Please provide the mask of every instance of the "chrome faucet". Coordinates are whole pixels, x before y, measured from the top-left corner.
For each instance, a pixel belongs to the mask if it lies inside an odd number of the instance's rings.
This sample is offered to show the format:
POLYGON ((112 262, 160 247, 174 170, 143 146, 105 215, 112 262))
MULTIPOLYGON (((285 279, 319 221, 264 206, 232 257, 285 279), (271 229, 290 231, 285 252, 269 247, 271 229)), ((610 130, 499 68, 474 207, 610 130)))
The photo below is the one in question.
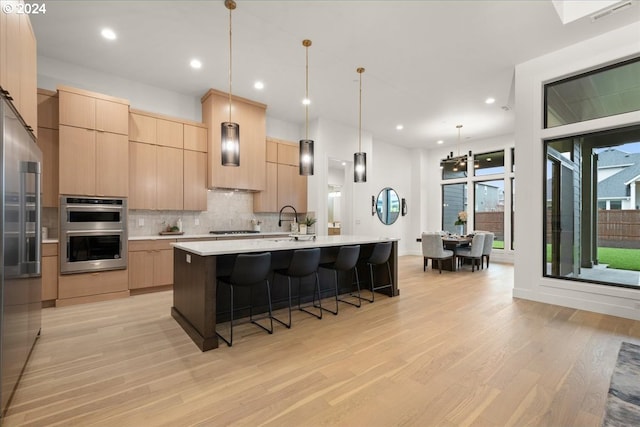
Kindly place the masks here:
POLYGON ((282 213, 284 209, 288 207, 292 209, 294 212, 295 217, 295 221, 297 221, 297 212, 295 208, 293 206, 289 205, 284 205, 280 210, 279 215, 278 226, 281 227, 282 225, 282 213))

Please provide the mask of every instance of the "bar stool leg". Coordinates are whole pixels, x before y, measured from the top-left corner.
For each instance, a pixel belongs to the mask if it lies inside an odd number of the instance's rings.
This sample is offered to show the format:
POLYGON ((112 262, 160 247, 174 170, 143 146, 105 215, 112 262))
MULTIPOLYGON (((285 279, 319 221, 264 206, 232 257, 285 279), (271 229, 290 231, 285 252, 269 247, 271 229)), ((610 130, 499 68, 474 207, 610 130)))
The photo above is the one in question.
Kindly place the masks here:
MULTIPOLYGON (((272 316, 273 320, 276 320, 277 322, 290 329, 292 324, 291 322, 292 318, 291 311, 292 304, 291 289, 291 278, 287 276, 288 282, 288 323, 286 323, 279 319, 274 316, 272 316)), ((275 275, 274 277, 274 282, 275 280, 275 275)))
MULTIPOLYGON (((361 302, 362 298, 361 296, 359 279, 357 267, 354 267, 355 274, 356 278, 357 291, 357 295, 353 295, 353 293, 350 293, 350 296, 356 297, 358 302, 357 304, 347 300, 343 299, 337 299, 337 301, 340 301, 354 306, 360 308, 361 306, 361 302)), ((337 286, 337 273, 336 276, 336 296, 338 291, 337 286)))
MULTIPOLYGON (((230 339, 228 340, 221 334, 216 330, 216 335, 221 339, 230 347, 232 346, 233 338, 233 320, 234 308, 233 304, 234 300, 233 295, 233 285, 229 284, 230 292, 230 339)), ((219 281, 218 284, 218 288, 220 284, 220 282, 219 281)))
MULTIPOLYGON (((250 322, 261 328, 271 334, 273 333, 273 320, 272 309, 271 298, 270 285, 268 280, 265 281, 267 290, 269 315, 270 325, 270 329, 262 325, 255 320, 253 318, 252 312, 253 304, 249 305, 250 313, 250 322)), ((253 288, 250 288, 250 297, 252 302, 253 288)))
POLYGON ((316 271, 315 273, 314 294, 312 304, 314 307, 319 308, 319 315, 313 312, 308 310, 300 305, 300 290, 302 278, 299 278, 298 285, 298 310, 305 312, 314 316, 319 319, 322 319, 322 313, 323 309, 321 305, 321 297, 320 293, 318 273, 316 271), (315 306, 316 291, 318 298, 318 304, 320 305, 315 306))
POLYGON ((318 305, 315 305, 315 300, 314 303, 314 307, 315 307, 333 314, 333 315, 337 315, 338 313, 338 271, 336 270, 332 270, 334 271, 335 285, 335 311, 327 308, 322 307, 318 305))

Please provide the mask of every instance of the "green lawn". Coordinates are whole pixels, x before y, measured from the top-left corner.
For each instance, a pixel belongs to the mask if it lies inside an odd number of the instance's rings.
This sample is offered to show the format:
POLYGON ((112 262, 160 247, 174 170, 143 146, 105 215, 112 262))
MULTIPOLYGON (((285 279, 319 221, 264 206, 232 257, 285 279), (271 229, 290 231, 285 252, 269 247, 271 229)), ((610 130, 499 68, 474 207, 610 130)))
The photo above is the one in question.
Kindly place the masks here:
MULTIPOLYGON (((640 249, 613 248, 607 247, 598 247, 598 257, 599 263, 608 265, 608 268, 625 270, 640 271, 640 249)), ((551 248, 549 244, 547 244, 547 262, 551 262, 551 248)))
POLYGON ((491 246, 495 249, 504 249, 504 241, 493 240, 493 246, 491 246))
POLYGON ((600 263, 607 264, 609 268, 628 270, 640 271, 640 249, 611 248, 607 247, 598 247, 598 258, 600 263))

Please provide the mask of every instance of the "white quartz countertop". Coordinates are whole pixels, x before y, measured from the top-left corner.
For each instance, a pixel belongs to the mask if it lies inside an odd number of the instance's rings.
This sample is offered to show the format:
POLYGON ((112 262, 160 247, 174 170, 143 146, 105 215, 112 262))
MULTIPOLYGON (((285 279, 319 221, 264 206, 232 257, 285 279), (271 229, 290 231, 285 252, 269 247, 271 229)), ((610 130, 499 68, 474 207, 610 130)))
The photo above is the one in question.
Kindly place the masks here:
POLYGON ((266 252, 309 248, 339 246, 374 243, 388 241, 396 241, 400 239, 396 238, 345 235, 337 235, 335 236, 319 236, 314 240, 295 240, 289 237, 275 238, 210 241, 175 243, 171 243, 174 247, 197 255, 205 256, 244 253, 259 252, 266 252))
POLYGON ((239 233, 217 234, 205 233, 207 234, 193 234, 171 235, 160 235, 134 236, 129 236, 128 240, 150 240, 173 239, 191 239, 195 238, 210 239, 214 239, 218 237, 236 237, 240 238, 245 237, 255 237, 256 239, 279 236, 288 235, 288 232, 261 232, 257 233, 239 233))

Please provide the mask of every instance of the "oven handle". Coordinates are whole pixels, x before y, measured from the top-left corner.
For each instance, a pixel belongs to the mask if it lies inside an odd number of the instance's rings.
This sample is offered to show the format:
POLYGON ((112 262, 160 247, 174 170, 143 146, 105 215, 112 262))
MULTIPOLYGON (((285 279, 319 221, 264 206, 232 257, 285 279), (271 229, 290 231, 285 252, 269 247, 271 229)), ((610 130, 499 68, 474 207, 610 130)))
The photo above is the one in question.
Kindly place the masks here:
POLYGON ((65 234, 74 235, 99 235, 120 234, 124 234, 125 231, 122 229, 119 229, 115 230, 69 230, 65 231, 65 234))
POLYGON ((79 210, 100 211, 122 211, 123 207, 120 205, 86 205, 70 204, 65 206, 65 210, 79 210))

